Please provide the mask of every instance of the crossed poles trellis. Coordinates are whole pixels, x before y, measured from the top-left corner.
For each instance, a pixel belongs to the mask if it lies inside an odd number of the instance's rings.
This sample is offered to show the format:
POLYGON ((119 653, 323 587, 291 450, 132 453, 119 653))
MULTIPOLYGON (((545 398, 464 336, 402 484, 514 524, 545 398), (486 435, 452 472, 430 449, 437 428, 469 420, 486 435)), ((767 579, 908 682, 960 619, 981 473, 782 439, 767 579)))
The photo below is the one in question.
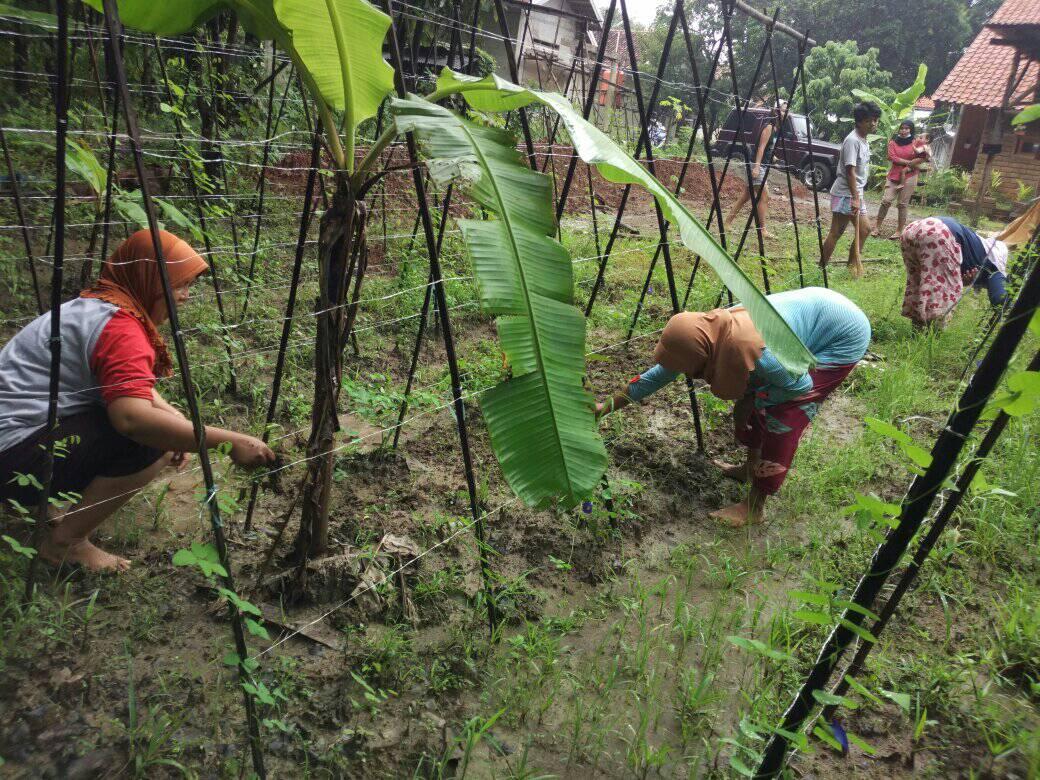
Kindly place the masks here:
MULTIPOLYGON (((648 134, 675 34, 680 26, 693 71, 693 92, 698 106, 692 134, 675 191, 679 194, 693 155, 698 130, 701 132, 713 198, 707 221, 716 219, 720 242, 727 244, 719 196, 729 166, 729 158, 718 176, 711 158, 706 106, 724 48, 733 75, 731 97, 738 113, 738 137, 760 72, 768 55, 774 99, 780 98, 771 38, 774 29, 782 29, 774 17, 766 22, 766 37, 753 80, 741 97, 733 64, 732 36, 728 27, 735 5, 726 2, 722 37, 712 57, 710 73, 702 84, 682 0, 677 1, 649 100, 644 100, 632 32, 625 0, 611 0, 589 79, 587 80, 583 47, 572 65, 567 84, 572 84, 580 60, 584 116, 589 117, 600 86, 608 30, 619 4, 640 126, 637 144, 637 156, 645 151, 645 162, 652 172, 655 166, 648 134)), ((1040 273, 1035 262, 1018 297, 933 450, 932 466, 913 482, 902 505, 901 524, 882 542, 852 599, 854 603, 869 610, 888 576, 903 556, 992 393, 1040 301, 1040 273)), ((455 417, 490 626, 494 635, 496 612, 484 519, 507 505, 488 511, 478 500, 463 393, 440 256, 452 195, 446 191, 435 231, 414 139, 405 140, 430 269, 407 386, 411 390, 430 305, 436 306, 451 382, 451 406, 455 417)), ((91 52, 98 92, 105 112, 112 111, 101 257, 108 246, 115 153, 121 111, 138 176, 146 218, 154 236, 158 235, 151 183, 121 51, 125 38, 113 0, 104 0, 105 59, 114 88, 107 103, 91 35, 91 52)), ((54 249, 51 280, 51 332, 60 334, 62 279, 65 265, 65 136, 71 82, 68 72, 68 10, 66 0, 58 0, 54 95, 56 112, 55 192, 52 236, 54 249)), ((224 584, 235 590, 217 493, 184 341, 158 240, 154 248, 171 317, 171 330, 189 414, 199 443, 199 467, 206 487, 206 509, 218 554, 228 574, 224 584)), ((285 315, 262 438, 268 439, 275 420, 317 188, 322 184, 318 174, 322 150, 322 128, 309 115, 310 159, 285 315)), ((946 524, 950 521, 982 459, 986 457, 1009 421, 1006 414, 1000 414, 958 479, 958 489, 949 494, 872 629, 875 637, 886 625, 946 524)), ((844 625, 836 627, 783 720, 787 733, 803 728, 812 706, 812 692, 825 687, 841 656, 855 637, 844 625)), ((272 72, 257 90, 268 87, 267 128, 254 208, 258 213, 248 274, 247 297, 253 283, 271 145, 293 81, 291 70, 276 119, 272 121, 276 76, 286 67, 272 52, 272 72)), ((668 225, 659 208, 656 209, 659 239, 627 339, 630 342, 658 257, 663 257, 673 312, 680 309, 667 233, 668 225)), ((0 134, 13 197, 40 310, 43 306, 32 241, 6 137, 0 134)), ((229 327, 222 304, 225 293, 213 262, 218 252, 209 242, 203 196, 189 164, 185 171, 206 244, 206 253, 214 267, 213 283, 223 326, 229 327)), ((450 30, 449 65, 457 58, 470 70, 475 56, 479 4, 475 4, 467 57, 462 58, 461 3, 453 4, 450 30)), ((53 431, 57 418, 61 336, 52 337, 47 429, 53 431)), ((757 775, 769 778, 781 770, 789 746, 779 730, 770 741, 757 775)), ((625 190, 586 305, 590 314, 615 242, 628 198, 625 190)), ((255 704, 249 694, 244 697, 254 770, 265 776, 255 704)), ((397 89, 403 95, 405 85, 396 23, 390 27, 390 49, 397 89)), ((494 5, 503 40, 510 55, 510 74, 518 78, 519 71, 501 0, 494 5)), ((789 170, 786 169, 800 283, 805 284, 800 236, 789 170)), ((578 159, 572 152, 557 203, 558 222, 565 208, 578 159)), ((803 35, 798 48, 798 63, 789 95, 800 87, 805 102, 804 54, 811 41, 803 35)), ((228 607, 236 650, 242 660, 248 657, 240 614, 228 607)), ((752 208, 738 244, 738 256, 754 223, 763 260, 764 250, 757 220, 757 195, 752 187, 752 208)), ((48 437, 42 508, 50 496, 54 441, 48 437)), ((152 41, 168 99, 173 100, 159 40, 152 41)), ((526 114, 519 114, 532 167, 538 168, 526 114)), ((600 252, 594 188, 589 170, 589 198, 598 253, 600 252)), ((863 643, 849 668, 850 674, 860 669, 872 645, 863 643)), ((259 489, 259 479, 252 483, 245 525, 250 524, 259 489)), ((549 151, 543 169, 552 163, 558 121, 549 134, 549 151)), ((230 194, 224 152, 219 161, 226 200, 230 194)), ((703 447, 695 395, 689 390, 699 444, 703 447)), ((395 427, 394 447, 405 419, 408 390, 395 427)), ((27 575, 27 595, 34 591, 36 567, 30 564, 27 575)), ((34 546, 39 544, 45 518, 40 514, 34 528, 34 546)), ((412 36, 412 64, 423 29, 417 24, 412 36)), ((822 244, 818 199, 813 191, 818 243, 822 244)), ((176 143, 187 144, 183 126, 176 117, 176 143)), ((700 259, 696 257, 682 305, 686 303, 700 259)), ((232 215, 231 226, 236 258, 239 255, 238 231, 232 215)), ((390 0, 382 0, 387 14, 397 19, 397 10, 390 0)), ((862 614, 850 611, 844 618, 859 623, 862 614)), ((1028 370, 1040 368, 1040 355, 1033 358, 1028 370)), ((238 672, 245 683, 250 675, 241 664, 238 672)), ((761 263, 764 284, 770 284, 766 265, 761 263)), ((224 53, 219 40, 212 41, 216 53, 224 53)), ((295 464, 284 465, 271 470, 271 475, 295 464)), ((389 158, 383 176, 391 171, 389 158)))

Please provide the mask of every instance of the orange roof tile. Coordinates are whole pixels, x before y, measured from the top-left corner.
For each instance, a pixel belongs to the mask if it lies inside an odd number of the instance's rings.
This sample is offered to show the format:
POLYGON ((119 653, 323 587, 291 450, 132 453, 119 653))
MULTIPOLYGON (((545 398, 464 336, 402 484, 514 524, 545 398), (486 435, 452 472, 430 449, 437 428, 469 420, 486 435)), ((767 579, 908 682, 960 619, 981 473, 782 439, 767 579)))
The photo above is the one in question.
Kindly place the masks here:
MULTIPOLYGON (((1007 82, 1014 60, 1014 47, 993 45, 993 40, 1000 38, 1000 31, 985 26, 948 75, 932 95, 933 101, 977 106, 985 108, 1001 108, 1007 82)), ((1020 84, 1024 85, 1035 84, 1040 73, 1039 63, 1031 62, 1020 84)), ((1029 5, 1040 8, 1036 0, 1007 0, 994 17, 1010 6, 1016 7, 1029 5)))
POLYGON ((1040 26, 1040 4, 1035 0, 1006 0, 988 21, 988 25, 1000 26, 1009 25, 1035 25, 1040 26))
POLYGON ((926 95, 921 95, 914 104, 914 108, 922 110, 934 110, 936 104, 932 98, 926 95))

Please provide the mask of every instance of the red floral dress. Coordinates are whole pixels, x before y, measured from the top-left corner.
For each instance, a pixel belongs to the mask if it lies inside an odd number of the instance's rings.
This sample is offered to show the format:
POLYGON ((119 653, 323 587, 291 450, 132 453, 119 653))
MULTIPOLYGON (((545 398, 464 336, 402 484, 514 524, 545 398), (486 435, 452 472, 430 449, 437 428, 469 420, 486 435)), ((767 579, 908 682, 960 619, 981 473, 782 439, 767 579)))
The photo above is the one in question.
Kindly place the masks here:
POLYGON ((952 233, 940 219, 932 217, 913 222, 906 227, 901 236, 901 249, 907 276, 902 313, 916 325, 923 326, 935 322, 945 325, 962 294, 966 283, 961 270, 961 249, 952 233))

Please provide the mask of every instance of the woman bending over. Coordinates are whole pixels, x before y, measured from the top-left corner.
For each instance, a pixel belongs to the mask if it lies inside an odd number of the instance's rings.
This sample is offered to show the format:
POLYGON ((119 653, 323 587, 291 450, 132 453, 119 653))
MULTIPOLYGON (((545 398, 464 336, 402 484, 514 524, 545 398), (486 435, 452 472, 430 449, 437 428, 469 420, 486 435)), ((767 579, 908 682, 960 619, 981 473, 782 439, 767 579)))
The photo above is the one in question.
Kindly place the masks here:
POLYGON ((683 374, 707 382, 711 393, 720 399, 735 401, 733 413, 735 437, 747 450, 746 462, 738 466, 715 461, 725 475, 751 485, 746 499, 711 514, 732 527, 761 522, 766 498, 779 490, 791 466, 801 436, 818 411, 821 403, 844 381, 867 350, 871 334, 870 323, 858 307, 839 293, 823 288, 805 288, 767 296, 772 304, 817 360, 817 366, 798 376, 792 376, 768 349, 744 308, 718 309, 705 313, 685 312, 671 317, 654 351, 655 365, 632 381, 609 401, 597 404, 598 417, 640 401, 683 374))

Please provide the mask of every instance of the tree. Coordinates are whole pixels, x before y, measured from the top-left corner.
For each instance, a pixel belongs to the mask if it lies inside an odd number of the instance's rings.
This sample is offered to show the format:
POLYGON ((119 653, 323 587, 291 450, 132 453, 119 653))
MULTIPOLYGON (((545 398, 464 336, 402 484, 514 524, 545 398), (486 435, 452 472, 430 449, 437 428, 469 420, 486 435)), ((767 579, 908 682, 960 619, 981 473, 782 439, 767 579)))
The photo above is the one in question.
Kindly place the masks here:
MULTIPOLYGON (((977 0, 970 10, 965 0, 876 0, 870 3, 841 0, 786 0, 780 18, 798 29, 810 28, 810 34, 818 41, 839 41, 854 38, 862 49, 876 48, 878 64, 893 75, 898 83, 910 83, 914 79, 918 64, 923 63, 928 66, 927 91, 935 89, 952 67, 977 30, 989 15, 987 8, 998 0, 977 0), (976 13, 986 15, 979 22, 975 17, 976 13)), ((823 75, 823 71, 810 71, 809 75, 823 75)))
MULTIPOLYGON (((807 81, 806 86, 812 122, 822 138, 839 141, 851 128, 852 109, 860 101, 853 93, 854 89, 870 92, 887 102, 895 96, 890 87, 891 73, 882 69, 878 62, 878 49, 872 48, 861 54, 855 41, 848 40, 843 42, 830 41, 813 49, 806 60, 807 81)), ((800 90, 793 101, 793 110, 805 111, 800 90)))

